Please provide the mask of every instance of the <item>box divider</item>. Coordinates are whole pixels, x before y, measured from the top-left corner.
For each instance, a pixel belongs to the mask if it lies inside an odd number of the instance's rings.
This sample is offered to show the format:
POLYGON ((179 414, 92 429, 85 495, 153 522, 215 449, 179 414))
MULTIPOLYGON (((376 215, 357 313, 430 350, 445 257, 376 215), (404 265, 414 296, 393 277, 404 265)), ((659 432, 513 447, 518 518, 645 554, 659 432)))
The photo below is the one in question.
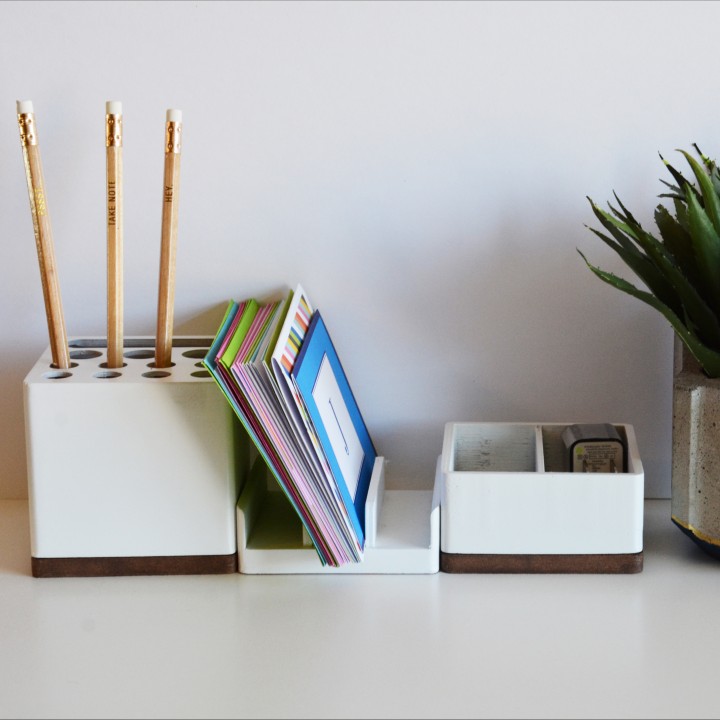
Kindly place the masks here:
POLYGON ((536 461, 536 472, 541 473, 545 473, 545 464, 543 440, 543 431, 541 425, 535 425, 535 439, 536 461))

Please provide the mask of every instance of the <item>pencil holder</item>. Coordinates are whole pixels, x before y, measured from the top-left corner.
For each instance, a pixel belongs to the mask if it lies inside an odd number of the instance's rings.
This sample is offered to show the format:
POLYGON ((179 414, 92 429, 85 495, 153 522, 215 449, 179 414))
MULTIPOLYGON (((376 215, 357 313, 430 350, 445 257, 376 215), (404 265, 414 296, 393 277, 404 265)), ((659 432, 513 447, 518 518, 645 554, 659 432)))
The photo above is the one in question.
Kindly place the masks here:
POLYGON ((224 573, 237 571, 236 504, 245 459, 231 409, 201 364, 211 338, 174 338, 173 366, 163 370, 154 369, 153 338, 134 338, 125 340, 124 367, 115 369, 105 367, 105 339, 76 339, 70 341, 71 369, 54 369, 48 348, 24 380, 24 394, 28 469, 32 570, 35 577, 224 573))

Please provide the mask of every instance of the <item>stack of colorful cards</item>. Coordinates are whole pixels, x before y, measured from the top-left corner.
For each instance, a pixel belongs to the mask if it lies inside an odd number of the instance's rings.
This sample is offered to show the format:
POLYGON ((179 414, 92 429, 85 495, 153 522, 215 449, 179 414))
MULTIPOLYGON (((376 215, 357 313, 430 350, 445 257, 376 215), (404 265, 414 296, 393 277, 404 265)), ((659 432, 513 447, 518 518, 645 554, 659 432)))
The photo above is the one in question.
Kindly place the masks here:
POLYGON ((364 508, 376 451, 322 317, 311 305, 301 286, 283 300, 261 303, 253 299, 229 303, 223 322, 204 361, 276 479, 300 517, 323 563, 332 566, 362 561, 364 546, 364 508))

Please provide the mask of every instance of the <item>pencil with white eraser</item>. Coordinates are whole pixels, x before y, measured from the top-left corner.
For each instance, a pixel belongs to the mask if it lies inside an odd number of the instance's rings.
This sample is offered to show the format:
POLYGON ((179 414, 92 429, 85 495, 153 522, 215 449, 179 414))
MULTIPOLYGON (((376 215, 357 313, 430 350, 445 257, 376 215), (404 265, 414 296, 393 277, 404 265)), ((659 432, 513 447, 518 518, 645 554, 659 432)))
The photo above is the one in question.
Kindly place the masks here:
POLYGON ((107 101, 105 118, 106 138, 106 225, 107 247, 107 367, 112 368, 123 367, 123 132, 122 102, 118 101, 107 101))
POLYGON ((70 369, 70 357, 56 264, 52 231, 49 214, 33 102, 28 100, 19 100, 16 105, 32 220, 40 271, 53 366, 60 369, 70 369))
POLYGON ((168 109, 166 115, 165 150, 161 236, 161 246, 156 334, 155 367, 160 368, 170 367, 172 363, 172 345, 174 314, 175 271, 178 221, 178 203, 180 172, 180 158, 182 138, 182 112, 177 109, 168 109))

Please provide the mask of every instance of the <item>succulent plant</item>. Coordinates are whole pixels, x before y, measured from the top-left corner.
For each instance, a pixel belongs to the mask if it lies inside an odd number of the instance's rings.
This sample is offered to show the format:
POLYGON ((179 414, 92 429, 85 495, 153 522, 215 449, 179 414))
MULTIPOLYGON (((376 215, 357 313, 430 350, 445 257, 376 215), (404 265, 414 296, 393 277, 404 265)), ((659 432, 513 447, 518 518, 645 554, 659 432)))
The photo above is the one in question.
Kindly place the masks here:
POLYGON ((610 212, 604 211, 588 198, 594 213, 606 232, 588 228, 614 250, 645 285, 646 289, 639 288, 621 277, 592 265, 582 252, 578 251, 592 272, 608 284, 643 301, 663 314, 709 377, 720 377, 720 169, 693 144, 700 161, 684 150, 680 150, 693 171, 694 183, 687 179, 660 155, 674 182, 661 181, 668 190, 657 197, 672 200, 674 212, 659 203, 653 215, 661 239, 644 229, 613 192, 618 208, 608 203, 610 212))

